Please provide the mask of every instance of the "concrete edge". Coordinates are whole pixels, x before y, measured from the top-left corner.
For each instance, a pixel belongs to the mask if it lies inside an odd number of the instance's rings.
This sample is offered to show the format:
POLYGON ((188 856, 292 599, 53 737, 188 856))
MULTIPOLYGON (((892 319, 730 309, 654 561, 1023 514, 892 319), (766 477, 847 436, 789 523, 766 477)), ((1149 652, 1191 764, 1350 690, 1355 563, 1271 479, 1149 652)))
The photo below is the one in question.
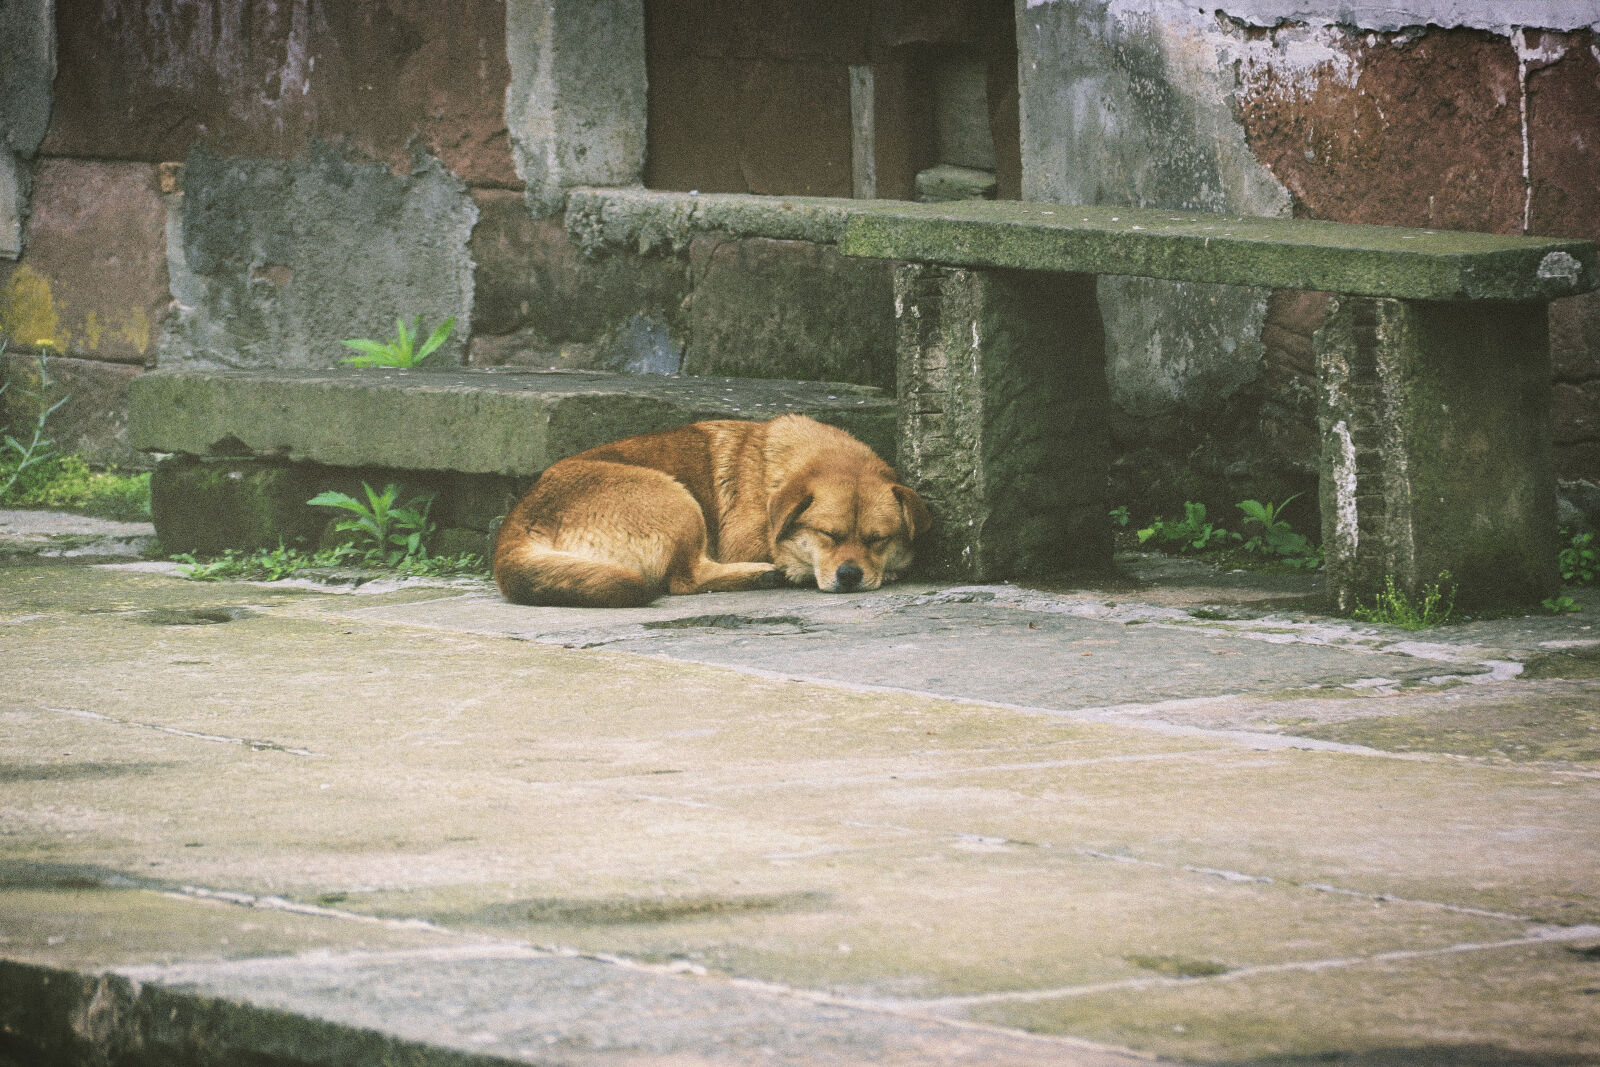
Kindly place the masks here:
POLYGON ((139 450, 200 456, 263 457, 349 468, 369 467, 525 477, 537 474, 557 459, 611 440, 706 419, 766 419, 796 411, 847 429, 889 458, 893 454, 895 400, 865 386, 747 379, 510 374, 481 371, 364 372, 360 371, 226 371, 168 367, 139 376, 130 390, 129 438, 139 450))
POLYGON ((0 959, 0 1053, 27 1063, 178 1062, 195 1067, 226 1067, 243 1062, 290 1067, 383 1067, 397 1062, 419 1067, 502 1067, 527 1061, 469 1054, 403 1039, 371 1029, 341 1024, 275 1009, 137 981, 115 972, 86 973, 0 959))

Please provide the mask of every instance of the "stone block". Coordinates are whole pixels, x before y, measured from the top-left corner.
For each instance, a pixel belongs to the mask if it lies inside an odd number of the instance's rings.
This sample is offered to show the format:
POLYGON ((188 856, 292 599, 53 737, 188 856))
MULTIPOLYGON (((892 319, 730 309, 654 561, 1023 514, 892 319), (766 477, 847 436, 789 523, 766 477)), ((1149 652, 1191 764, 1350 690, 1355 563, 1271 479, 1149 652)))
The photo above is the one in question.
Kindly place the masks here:
POLYGON ((166 161, 184 158, 201 139, 238 157, 297 158, 316 140, 342 141, 348 149, 383 161, 399 174, 411 170, 414 147, 438 158, 447 169, 469 182, 509 184, 516 181, 503 112, 508 81, 505 7, 499 0, 468 0, 443 6, 383 0, 375 3, 326 5, 313 11, 284 5, 213 4, 176 13, 137 3, 91 4, 63 11, 58 21, 57 95, 44 151, 53 155, 166 161))
POLYGON ((156 168, 150 164, 69 159, 43 159, 35 169, 25 255, 0 286, 0 331, 12 337, 14 348, 47 339, 62 354, 133 363, 153 361, 155 343, 170 303, 166 236, 167 210, 157 183, 156 168))
POLYGON ((1316 342, 1322 387, 1322 532, 1328 594, 1341 612, 1371 601, 1388 576, 1412 595, 1447 571, 1460 588, 1456 603, 1463 607, 1537 604, 1557 588, 1554 476, 1550 422, 1551 394, 1545 306, 1539 304, 1509 305, 1406 302, 1338 297, 1316 342))
POLYGON ((280 544, 313 546, 327 520, 326 514, 305 505, 318 492, 312 471, 298 465, 247 458, 201 460, 193 457, 171 457, 158 464, 151 478, 151 507, 157 536, 164 550, 209 555, 228 549, 275 548, 280 544))
MULTIPOLYGON (((65 396, 66 402, 49 417, 46 430, 60 451, 77 454, 94 466, 113 466, 127 471, 149 467, 150 458, 128 444, 128 395, 131 382, 143 371, 133 366, 67 358, 48 359, 46 370, 53 383, 46 404, 65 396)), ((38 394, 39 375, 37 358, 30 354, 7 354, 0 372, 12 386, 6 390, 4 417, 14 429, 33 426, 39 409, 23 392, 38 394)))
POLYGON ((351 354, 339 341, 350 338, 392 339, 397 316, 410 322, 420 314, 427 329, 453 315, 456 321, 452 336, 432 359, 437 364, 459 363, 472 326, 473 267, 467 243, 478 212, 464 186, 434 162, 399 177, 378 163, 349 161, 329 146, 319 146, 306 160, 222 160, 202 148, 192 153, 184 168, 184 189, 172 287, 179 310, 169 319, 162 364, 249 367, 332 367, 351 354))
POLYGON ((768 419, 788 411, 802 412, 850 431, 886 456, 893 454, 893 401, 868 388, 844 384, 583 373, 399 370, 355 370, 246 372, 164 368, 140 377, 130 395, 131 436, 136 448, 201 456, 256 456, 335 466, 530 477, 560 458, 611 440, 710 418, 768 419))
POLYGON ((1093 276, 1004 271, 976 271, 903 264, 894 273, 899 372, 898 471, 925 498, 937 522, 918 558, 926 572, 973 580, 1032 575, 1107 566, 1111 550, 1107 495, 1109 456, 1103 334, 1093 276))
POLYGON ((844 258, 832 247, 806 242, 763 239, 725 240, 702 236, 690 246, 695 282, 687 317, 686 371, 693 374, 851 382, 893 390, 895 379, 895 331, 890 264, 844 258))
POLYGON ((18 161, 32 158, 44 137, 51 114, 56 66, 56 6, 53 0, 8 0, 0 26, 0 154, 13 153, 18 161))
POLYGON ((582 185, 629 185, 638 183, 646 157, 646 79, 644 5, 635 0, 506 0, 506 47, 511 83, 504 96, 506 120, 519 177, 526 185, 529 206, 540 217, 557 214, 564 205, 566 189, 582 185))
POLYGON ((677 310, 688 292, 689 274, 686 262, 671 257, 630 254, 585 255, 568 235, 561 219, 534 219, 519 192, 477 191, 473 195, 479 214, 468 248, 475 268, 473 315, 474 333, 479 336, 521 335, 518 346, 553 352, 572 342, 593 343, 637 315, 666 319, 677 310))

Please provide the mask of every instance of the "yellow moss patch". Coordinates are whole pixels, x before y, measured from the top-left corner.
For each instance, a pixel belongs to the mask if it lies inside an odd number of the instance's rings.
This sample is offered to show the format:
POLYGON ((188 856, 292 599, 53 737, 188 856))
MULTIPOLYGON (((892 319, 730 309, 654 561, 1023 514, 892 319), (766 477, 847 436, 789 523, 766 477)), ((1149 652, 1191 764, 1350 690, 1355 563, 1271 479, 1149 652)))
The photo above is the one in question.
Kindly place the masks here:
POLYGON ((15 344, 36 347, 52 346, 64 350, 67 342, 54 301, 50 279, 23 263, 17 267, 0 291, 0 332, 15 344))

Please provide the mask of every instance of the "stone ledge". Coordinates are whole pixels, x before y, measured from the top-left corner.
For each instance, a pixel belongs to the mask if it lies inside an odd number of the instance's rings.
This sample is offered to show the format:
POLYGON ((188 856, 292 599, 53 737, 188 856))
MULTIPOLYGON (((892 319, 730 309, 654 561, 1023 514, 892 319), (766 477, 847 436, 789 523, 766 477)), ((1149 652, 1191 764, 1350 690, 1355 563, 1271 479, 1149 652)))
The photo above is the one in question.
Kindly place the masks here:
POLYGON ((1545 301, 1600 288, 1600 267, 1594 242, 1346 224, 1308 220, 1224 216, 1193 212, 982 201, 940 204, 875 204, 851 213, 839 246, 846 255, 918 261, 953 266, 1139 276, 1184 281, 1322 291, 1404 299, 1448 301, 1545 301))
POLYGON ((837 244, 851 215, 866 205, 885 202, 819 197, 780 197, 749 194, 704 194, 627 188, 580 188, 569 191, 565 226, 575 242, 587 253, 610 247, 647 252, 659 246, 681 251, 696 234, 718 232, 737 237, 758 237, 837 244))
POLYGON ((767 419, 788 412, 801 412, 850 431, 893 461, 895 403, 877 390, 856 385, 725 378, 635 376, 589 372, 450 371, 400 370, 253 371, 184 369, 152 371, 135 380, 130 387, 130 436, 136 449, 201 456, 268 456, 329 466, 532 476, 560 458, 614 439, 713 418, 767 419))
POLYGON ((1421 300, 1547 301, 1600 288, 1600 255, 1591 241, 1348 224, 1310 220, 1226 216, 1196 212, 991 201, 927 204, 894 201, 671 192, 630 188, 574 189, 568 199, 567 229, 577 243, 590 253, 607 247, 681 250, 695 234, 709 232, 837 244, 845 255, 961 266, 1120 275, 1421 300))

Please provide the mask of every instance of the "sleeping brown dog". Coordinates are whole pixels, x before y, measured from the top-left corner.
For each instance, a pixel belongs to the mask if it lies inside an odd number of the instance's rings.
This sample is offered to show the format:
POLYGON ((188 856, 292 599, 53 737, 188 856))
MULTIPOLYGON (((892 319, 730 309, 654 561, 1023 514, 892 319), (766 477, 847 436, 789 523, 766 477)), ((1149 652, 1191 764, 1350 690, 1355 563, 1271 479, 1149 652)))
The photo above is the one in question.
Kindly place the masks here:
POLYGON ((926 506, 869 447, 844 432, 800 415, 784 415, 769 422, 709 421, 602 445, 553 464, 507 516, 496 538, 492 571, 505 598, 523 605, 639 606, 661 595, 748 589, 790 582, 811 583, 830 593, 869 590, 901 575, 912 559, 912 540, 931 524, 926 506))

